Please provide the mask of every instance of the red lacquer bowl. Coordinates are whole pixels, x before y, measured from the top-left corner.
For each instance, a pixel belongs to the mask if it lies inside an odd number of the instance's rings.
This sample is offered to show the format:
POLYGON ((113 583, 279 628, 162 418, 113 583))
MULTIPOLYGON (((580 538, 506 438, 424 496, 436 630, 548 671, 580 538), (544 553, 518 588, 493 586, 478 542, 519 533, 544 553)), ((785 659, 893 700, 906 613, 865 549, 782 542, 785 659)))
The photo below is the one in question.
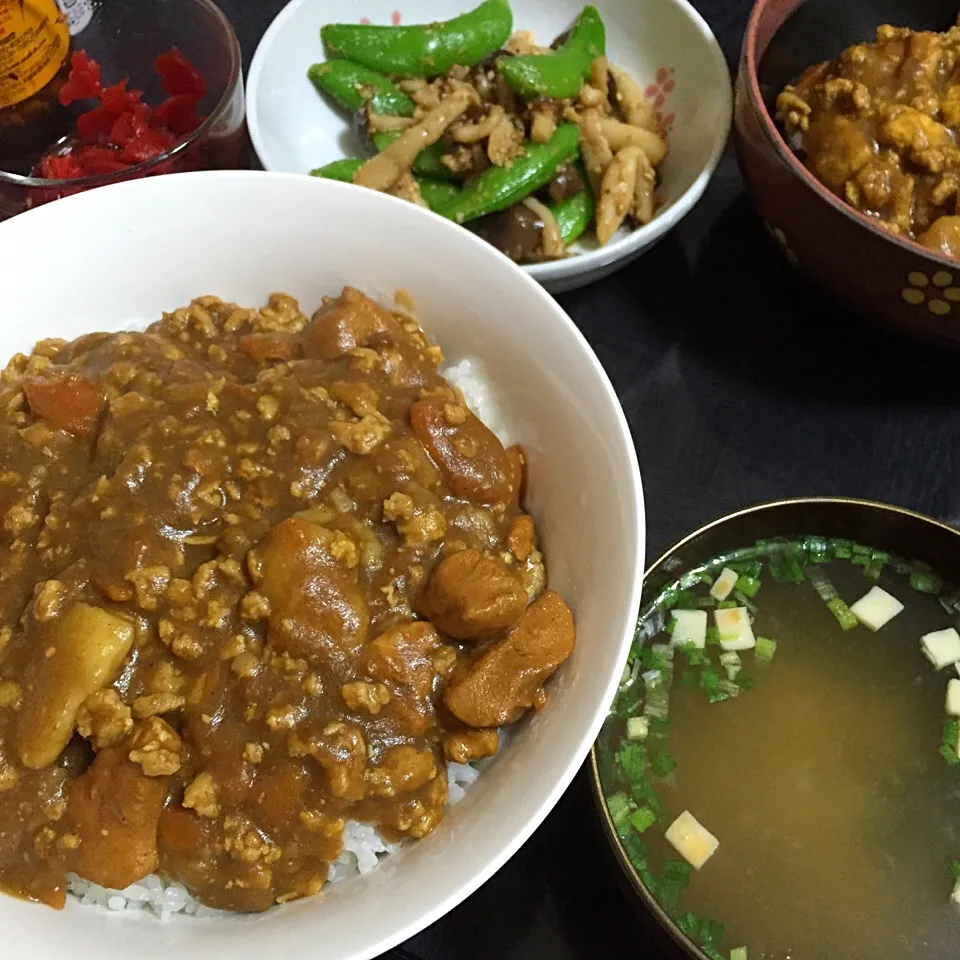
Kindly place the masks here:
POLYGON ((805 275, 867 319, 925 338, 960 343, 960 261, 933 252, 910 240, 897 238, 832 194, 815 179, 792 152, 772 118, 773 103, 781 87, 814 62, 835 58, 846 45, 873 38, 876 26, 887 23, 919 29, 946 29, 956 17, 956 5, 936 0, 759 0, 752 10, 742 50, 735 93, 734 140, 740 167, 761 218, 785 256, 805 275))

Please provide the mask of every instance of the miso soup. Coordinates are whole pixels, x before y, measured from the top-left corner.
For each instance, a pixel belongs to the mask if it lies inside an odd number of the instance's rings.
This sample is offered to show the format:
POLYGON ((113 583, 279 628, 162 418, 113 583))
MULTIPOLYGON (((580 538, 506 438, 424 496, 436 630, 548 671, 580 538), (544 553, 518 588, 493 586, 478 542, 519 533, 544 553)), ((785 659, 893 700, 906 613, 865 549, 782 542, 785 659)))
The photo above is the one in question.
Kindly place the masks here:
POLYGON ((960 711, 959 643, 956 592, 924 568, 846 541, 810 537, 789 544, 764 542, 692 570, 646 608, 614 708, 598 744, 598 765, 608 808, 625 851, 652 895, 687 935, 715 960, 900 960, 904 957, 955 958, 960 949, 960 883, 960 762, 956 713, 960 711))

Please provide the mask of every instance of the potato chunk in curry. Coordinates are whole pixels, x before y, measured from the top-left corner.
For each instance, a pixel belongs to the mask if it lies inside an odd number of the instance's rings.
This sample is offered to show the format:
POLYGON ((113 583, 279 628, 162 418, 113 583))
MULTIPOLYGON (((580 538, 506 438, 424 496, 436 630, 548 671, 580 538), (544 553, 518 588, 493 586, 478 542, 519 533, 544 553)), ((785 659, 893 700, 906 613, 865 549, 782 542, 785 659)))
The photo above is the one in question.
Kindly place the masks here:
POLYGON ((67 872, 116 889, 155 873, 186 886, 203 904, 253 912, 321 890, 351 820, 372 824, 389 841, 423 837, 441 822, 448 799, 446 761, 471 762, 498 750, 498 727, 545 703, 544 682, 573 649, 572 615, 547 584, 533 520, 521 510, 524 458, 519 448, 506 449, 437 370, 440 356, 412 317, 347 288, 308 319, 294 299, 275 293, 259 311, 203 296, 142 331, 87 335, 72 343, 42 341, 30 356, 15 356, 0 377, 5 466, 0 483, 0 890, 56 906, 64 905, 67 872))

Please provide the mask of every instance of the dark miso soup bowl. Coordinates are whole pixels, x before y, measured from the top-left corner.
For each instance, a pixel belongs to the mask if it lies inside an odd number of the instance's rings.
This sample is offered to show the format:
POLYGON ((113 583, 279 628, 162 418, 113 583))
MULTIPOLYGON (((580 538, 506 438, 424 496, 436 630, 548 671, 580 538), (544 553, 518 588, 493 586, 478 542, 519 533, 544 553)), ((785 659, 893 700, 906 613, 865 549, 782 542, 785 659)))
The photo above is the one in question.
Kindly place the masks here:
MULTIPOLYGON (((810 497, 763 503, 722 517, 685 536, 647 568, 641 600, 641 611, 666 587, 686 571, 718 555, 753 543, 758 539, 812 535, 851 539, 906 558, 924 561, 948 581, 960 583, 960 531, 934 519, 903 508, 865 500, 842 498, 810 497)), ((684 956, 698 960, 709 960, 697 944, 683 933, 644 884, 625 851, 607 809, 598 764, 596 746, 591 752, 591 771, 594 796, 605 836, 621 869, 622 887, 646 915, 640 921, 653 917, 659 942, 658 956, 666 960, 684 956)))
POLYGON ((945 31, 956 19, 958 7, 952 0, 758 0, 750 16, 742 49, 735 92, 734 141, 741 169, 761 218, 785 256, 810 279, 865 318, 921 338, 960 343, 960 262, 885 231, 870 217, 860 214, 820 184, 793 153, 774 121, 774 102, 780 90, 810 65, 837 57, 846 46, 874 39, 876 27, 886 23, 918 29, 945 31))

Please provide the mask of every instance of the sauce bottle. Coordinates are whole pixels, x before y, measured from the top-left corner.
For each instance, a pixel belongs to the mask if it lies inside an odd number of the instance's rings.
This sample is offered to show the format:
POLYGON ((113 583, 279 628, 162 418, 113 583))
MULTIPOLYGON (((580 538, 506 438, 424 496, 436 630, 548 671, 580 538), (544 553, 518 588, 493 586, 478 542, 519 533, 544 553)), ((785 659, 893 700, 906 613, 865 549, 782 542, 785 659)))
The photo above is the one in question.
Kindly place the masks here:
POLYGON ((69 72, 70 34, 65 17, 54 0, 0 0, 0 170, 28 174, 38 156, 67 132, 67 115, 56 96, 69 72))

